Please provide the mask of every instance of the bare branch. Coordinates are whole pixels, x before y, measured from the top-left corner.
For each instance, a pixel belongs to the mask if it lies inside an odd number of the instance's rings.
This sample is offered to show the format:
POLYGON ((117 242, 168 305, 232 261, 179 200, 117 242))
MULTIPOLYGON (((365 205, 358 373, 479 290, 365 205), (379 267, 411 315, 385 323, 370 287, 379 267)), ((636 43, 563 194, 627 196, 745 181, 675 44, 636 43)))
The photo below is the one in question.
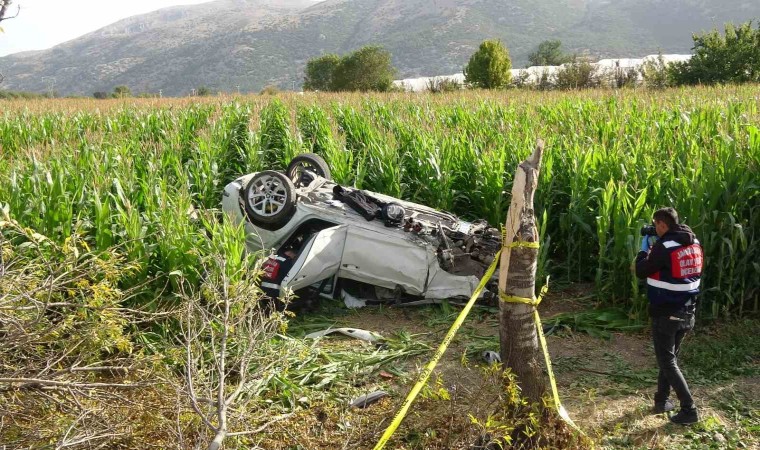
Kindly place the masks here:
MULTIPOLYGON (((273 362, 268 357, 262 357, 262 343, 267 342, 276 334, 280 321, 263 313, 255 299, 262 294, 252 282, 238 278, 238 274, 231 276, 227 273, 229 267, 221 254, 210 258, 209 266, 214 268, 205 281, 200 292, 190 293, 182 292, 188 309, 182 325, 186 360, 186 391, 193 410, 201 417, 206 428, 214 433, 207 449, 216 450, 222 447, 227 437, 253 434, 266 428, 270 423, 265 424, 255 430, 243 431, 231 431, 232 425, 251 421, 250 411, 246 409, 246 399, 241 400, 246 393, 258 391, 257 383, 272 366, 273 362), (259 365, 251 363, 258 358, 263 358, 259 365), (199 359, 195 353, 211 356, 199 359), (252 376, 258 381, 251 383, 252 376)), ((272 421, 284 420, 287 416, 282 416, 272 421)))
POLYGON ((11 19, 15 18, 19 15, 20 11, 20 6, 21 5, 17 6, 17 11, 15 15, 6 17, 8 7, 12 4, 12 0, 0 0, 0 22, 11 19))
MULTIPOLYGON (((198 398, 195 389, 193 375, 196 365, 192 352, 192 342, 198 339, 205 326, 194 334, 189 330, 185 332, 186 340, 186 379, 192 408, 201 418, 206 426, 210 429, 216 431, 216 427, 210 422, 205 413, 203 413, 198 404, 198 398)), ((187 316, 188 324, 192 323, 192 308, 188 308, 187 316)))
POLYGON ((106 388, 131 389, 145 387, 156 383, 136 383, 132 384, 118 383, 82 383, 59 381, 35 378, 0 378, 0 384, 18 385, 15 389, 38 389, 44 387, 51 387, 69 389, 102 389, 106 388))
POLYGON ((85 437, 69 442, 60 444, 57 448, 58 449, 70 447, 94 440, 103 439, 120 436, 124 435, 124 433, 110 433, 106 434, 85 437))
POLYGON ((247 435, 260 433, 273 424, 291 417, 295 413, 287 413, 276 417, 268 422, 257 428, 253 430, 244 431, 240 432, 232 432, 227 434, 227 437, 231 437, 247 435))

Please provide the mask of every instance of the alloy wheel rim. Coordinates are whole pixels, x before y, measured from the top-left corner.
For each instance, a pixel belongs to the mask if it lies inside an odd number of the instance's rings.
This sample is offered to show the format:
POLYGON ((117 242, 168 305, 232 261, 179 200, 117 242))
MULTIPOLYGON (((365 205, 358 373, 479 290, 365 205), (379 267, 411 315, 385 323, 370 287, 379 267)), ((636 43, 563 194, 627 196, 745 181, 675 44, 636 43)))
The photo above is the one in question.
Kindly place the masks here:
POLYGON ((276 215, 284 209, 287 199, 288 194, 287 189, 282 181, 270 175, 266 175, 254 180, 254 185, 248 198, 250 207, 259 215, 266 217, 271 217, 276 215))

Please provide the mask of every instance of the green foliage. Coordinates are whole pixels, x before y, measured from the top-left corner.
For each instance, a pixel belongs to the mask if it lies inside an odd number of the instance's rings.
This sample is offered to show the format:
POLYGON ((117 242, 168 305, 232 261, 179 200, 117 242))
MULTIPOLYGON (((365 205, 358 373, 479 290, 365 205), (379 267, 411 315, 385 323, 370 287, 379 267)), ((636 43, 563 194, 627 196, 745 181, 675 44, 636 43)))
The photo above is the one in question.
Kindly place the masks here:
POLYGON ((260 95, 264 95, 271 96, 276 95, 280 93, 280 89, 276 86, 272 85, 267 85, 260 91, 260 95))
POLYGON ((288 110, 283 103, 278 100, 274 100, 265 106, 261 112, 260 120, 259 147, 262 153, 263 167, 270 169, 285 169, 293 156, 298 153, 298 145, 294 140, 292 133, 288 110))
POLYGON ((463 88, 462 84, 457 81, 458 80, 443 78, 436 77, 428 80, 427 85, 427 90, 432 93, 445 93, 458 91, 463 88))
POLYGON ((23 227, 10 216, 8 205, 0 205, 0 259, 3 269, 3 281, 0 285, 0 304, 10 320, 24 329, 24 333, 11 337, 0 353, 6 365, 2 368, 12 373, 27 364, 45 364, 45 355, 54 352, 64 353, 69 348, 73 353, 66 359, 73 361, 78 359, 85 364, 99 361, 106 355, 131 353, 133 345, 127 330, 128 316, 120 309, 127 293, 119 288, 118 281, 138 268, 115 249, 102 253, 92 251, 78 233, 72 235, 59 245, 43 235, 23 227), (47 311, 41 313, 43 305, 49 305, 47 311))
POLYGON ((537 90, 551 90, 555 88, 555 77, 548 70, 544 69, 538 77, 537 83, 535 85, 537 90))
POLYGON ((307 107, 302 106, 298 109, 297 120, 302 141, 308 150, 321 156, 330 162, 332 178, 337 182, 343 184, 350 184, 354 176, 354 169, 353 165, 354 155, 345 149, 337 139, 337 130, 333 131, 333 126, 326 111, 315 105, 307 107))
POLYGON ((527 56, 531 66, 558 66, 571 61, 572 57, 564 53, 561 48, 562 44, 560 40, 545 40, 540 43, 536 51, 527 56))
POLYGON ((579 332, 583 332, 595 337, 609 338, 614 331, 630 331, 639 330, 644 327, 640 322, 631 317, 629 313, 618 308, 597 308, 587 311, 572 313, 561 313, 543 321, 545 328, 549 328, 547 334, 558 329, 566 329, 579 332))
POLYGON ((708 384, 723 381, 742 376, 747 377, 754 377, 760 375, 760 367, 756 364, 760 354, 760 342, 756 339, 748 338, 754 335, 758 324, 757 320, 745 319, 735 321, 729 324, 718 324, 705 327, 696 327, 688 343, 684 348, 680 357, 683 361, 684 370, 688 379, 701 383, 708 384))
POLYGON ((211 95, 211 91, 208 87, 204 86, 201 86, 196 89, 196 95, 199 96, 207 96, 211 95))
POLYGON ((464 69, 465 82, 478 88, 491 89, 503 88, 510 84, 511 78, 510 70, 512 66, 508 50, 499 40, 486 40, 480 44, 479 48, 471 57, 468 63, 464 69))
POLYGON ((122 98, 129 97, 133 94, 132 93, 129 87, 124 85, 115 86, 112 95, 115 98, 122 98))
POLYGON ((332 83, 332 90, 339 91, 373 91, 384 92, 390 90, 396 71, 392 66, 391 54, 380 46, 366 46, 341 58, 340 62, 334 71, 332 83))
POLYGON ((672 84, 671 77, 669 73, 668 66, 665 61, 661 51, 656 60, 646 60, 640 68, 640 72, 647 88, 660 89, 668 87, 672 84))
POLYGON ((702 34, 693 34, 694 48, 694 54, 689 61, 673 64, 669 71, 674 83, 691 85, 698 84, 735 83, 760 82, 760 24, 753 30, 752 20, 737 27, 730 23, 725 25, 725 32, 722 36, 719 31, 715 30, 702 34))
POLYGON ((500 386, 497 394, 495 412, 485 417, 476 417, 470 413, 470 423, 480 432, 477 447, 498 449, 549 448, 577 449, 588 448, 591 443, 590 439, 571 431, 568 425, 561 420, 548 398, 544 398, 544 404, 532 404, 523 396, 515 375, 510 368, 503 368, 498 364, 483 369, 484 375, 492 380, 495 385, 500 386))
POLYGON ((512 77, 511 83, 512 87, 521 88, 533 87, 533 85, 529 82, 530 78, 530 73, 526 70, 520 70, 516 76, 512 77))
POLYGON ((55 93, 52 95, 48 92, 42 94, 31 92, 24 92, 14 91, 0 90, 0 100, 5 99, 34 99, 53 98, 57 95, 55 93))
POLYGON ((117 244, 139 268, 119 282, 126 287, 180 270, 190 280, 203 264, 198 248, 205 233, 200 221, 206 208, 217 208, 224 184, 238 175, 265 168, 283 169, 296 153, 311 150, 325 157, 336 180, 454 212, 466 219, 486 218, 494 225, 504 220, 515 166, 525 157, 538 136, 548 139, 535 204, 541 223, 542 242, 540 270, 557 282, 591 282, 604 307, 613 305, 640 316, 645 310, 644 290, 630 269, 637 251, 638 229, 662 205, 673 205, 696 232, 706 251, 702 315, 745 314, 760 309, 759 201, 756 178, 760 156, 759 113, 753 88, 718 88, 615 95, 513 92, 521 101, 505 104, 500 95, 482 93, 449 98, 444 94, 405 101, 347 96, 341 104, 323 99, 270 99, 258 97, 246 104, 217 102, 205 105, 161 107, 115 106, 109 111, 57 111, 55 105, 36 105, 33 111, 7 109, 0 119, 0 202, 7 203, 13 218, 58 243, 78 232, 91 247, 103 250, 117 244), (726 103, 707 102, 728 95, 726 103))
POLYGON ((639 71, 635 68, 631 67, 626 69, 618 67, 613 69, 612 78, 612 86, 616 88, 634 87, 638 81, 639 71))
POLYGON ((335 54, 327 54, 309 60, 306 65, 303 89, 309 91, 331 91, 334 85, 333 80, 336 71, 341 62, 341 57, 335 54))
POLYGON ((579 58, 575 57, 571 62, 559 69, 555 75, 555 87, 562 90, 583 89, 598 87, 601 81, 599 75, 594 67, 587 58, 579 58))
POLYGON ((97 91, 93 93, 93 97, 96 99, 105 99, 110 98, 110 96, 107 92, 103 91, 97 91))

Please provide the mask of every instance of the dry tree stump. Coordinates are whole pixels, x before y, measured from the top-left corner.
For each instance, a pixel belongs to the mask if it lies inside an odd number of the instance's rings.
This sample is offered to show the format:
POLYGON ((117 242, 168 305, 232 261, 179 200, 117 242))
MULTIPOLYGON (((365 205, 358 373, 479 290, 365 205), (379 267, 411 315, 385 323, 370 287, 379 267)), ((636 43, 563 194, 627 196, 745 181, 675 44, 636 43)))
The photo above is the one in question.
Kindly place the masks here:
MULTIPOLYGON (((512 195, 505 224, 505 234, 500 262, 499 283, 499 291, 509 296, 533 298, 535 294, 536 273, 538 249, 520 246, 510 246, 514 241, 537 242, 539 237, 533 205, 534 194, 537 187, 544 142, 539 139, 532 155, 520 164, 516 171, 512 188, 512 195)), ((532 402, 540 402, 546 390, 546 385, 542 372, 537 332, 533 317, 533 305, 500 301, 500 354, 504 367, 509 367, 517 377, 524 396, 532 402)))

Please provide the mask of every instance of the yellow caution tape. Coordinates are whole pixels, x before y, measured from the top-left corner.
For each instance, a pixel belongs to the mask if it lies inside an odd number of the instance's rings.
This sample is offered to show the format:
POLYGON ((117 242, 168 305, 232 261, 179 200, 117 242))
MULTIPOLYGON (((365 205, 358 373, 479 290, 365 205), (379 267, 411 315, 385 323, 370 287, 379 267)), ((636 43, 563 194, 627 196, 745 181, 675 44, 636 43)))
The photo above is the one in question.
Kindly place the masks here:
MULTIPOLYGON (((493 274, 498 263, 501 252, 501 249, 495 256, 493 261, 465 306, 449 330, 430 361, 423 370, 417 382, 410 391, 396 415, 374 448, 374 450, 380 450, 384 448, 403 420, 416 397, 427 382, 432 372, 450 344, 478 297, 493 274)), ((553 395, 555 406, 561 418, 583 435, 583 433, 572 420, 560 402, 556 382, 554 377, 547 345, 536 306, 540 303, 543 297, 548 291, 548 277, 547 284, 542 288, 538 298, 526 298, 506 295, 500 291, 500 299, 505 302, 526 304, 534 306, 534 319, 544 355, 553 395)), ((539 242, 515 241, 507 247, 512 248, 521 247, 530 248, 539 248, 539 242)))
POLYGON ((521 241, 517 240, 519 241, 514 241, 509 245, 506 247, 511 248, 529 248, 536 249, 540 248, 540 246, 539 242, 535 242, 521 241))
POLYGON ((374 448, 374 450, 382 450, 386 444, 403 420, 414 400, 428 380, 432 372, 450 344, 458 330, 461 326, 476 300, 493 274, 498 263, 501 251, 499 251, 467 303, 451 327, 436 351, 433 357, 421 373, 419 379, 407 396, 404 402, 391 423, 386 430, 374 448))
POLYGON ((503 247, 512 248, 531 248, 536 249, 540 248, 539 242, 533 242, 516 240, 507 245, 506 243, 507 241, 506 229, 503 229, 501 233, 503 247))
POLYGON ((548 292, 548 277, 547 282, 542 288, 538 298, 528 298, 513 296, 509 296, 502 292, 499 293, 499 296, 502 301, 509 303, 516 303, 527 304, 536 307, 540 304, 542 300, 544 295, 548 292))

